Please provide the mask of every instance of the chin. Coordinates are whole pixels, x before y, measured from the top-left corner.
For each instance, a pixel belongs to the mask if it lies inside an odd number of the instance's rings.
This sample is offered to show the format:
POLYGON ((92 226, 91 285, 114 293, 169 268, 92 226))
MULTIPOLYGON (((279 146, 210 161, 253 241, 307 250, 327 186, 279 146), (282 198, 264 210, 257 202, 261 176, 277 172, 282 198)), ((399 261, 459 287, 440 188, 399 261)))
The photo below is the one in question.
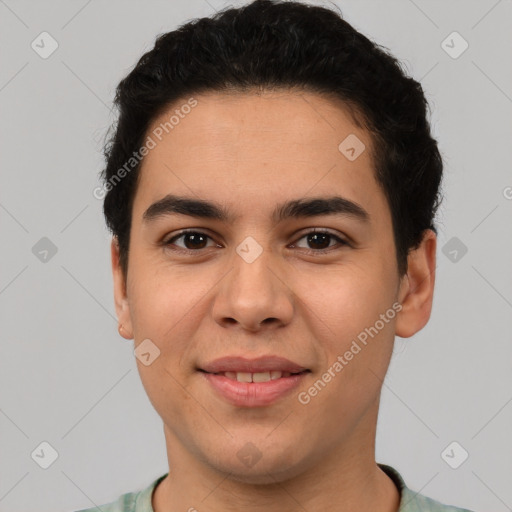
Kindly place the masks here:
POLYGON ((269 485, 284 482, 293 478, 301 474, 305 470, 304 463, 297 459, 297 450, 291 450, 294 455, 294 460, 289 460, 290 450, 288 450, 284 454, 282 449, 275 453, 269 454, 270 449, 260 451, 253 444, 249 442, 241 449, 234 453, 227 460, 226 456, 227 450, 213 458, 206 456, 204 461, 214 470, 228 475, 229 479, 237 482, 254 485, 269 485))
MULTIPOLYGON (((277 463, 274 465, 268 463, 265 467, 246 469, 240 468, 240 466, 232 467, 226 466, 222 471, 228 474, 228 479, 237 482, 250 485, 273 485, 283 483, 301 474, 301 470, 297 468, 283 468, 281 464, 277 463)), ((218 470, 220 468, 214 468, 218 470)))

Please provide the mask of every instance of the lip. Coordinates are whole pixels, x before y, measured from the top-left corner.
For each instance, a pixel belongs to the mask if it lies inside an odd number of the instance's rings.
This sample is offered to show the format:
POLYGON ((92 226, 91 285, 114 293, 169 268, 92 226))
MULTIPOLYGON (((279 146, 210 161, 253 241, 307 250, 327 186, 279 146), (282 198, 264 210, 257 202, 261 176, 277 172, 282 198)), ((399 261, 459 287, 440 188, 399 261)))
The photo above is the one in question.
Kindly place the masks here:
POLYGON ((292 392, 311 370, 302 366, 283 357, 268 355, 252 359, 236 356, 227 356, 205 364, 198 368, 199 372, 216 393, 223 397, 229 403, 238 407, 262 407, 270 405, 292 392), (256 373, 276 371, 293 373, 290 376, 264 382, 239 382, 217 373, 230 372, 256 373))
POLYGON ((211 362, 205 364, 197 368, 211 374, 230 371, 231 372, 241 372, 254 373, 272 371, 278 371, 294 373, 302 372, 308 369, 283 357, 273 356, 263 356, 253 359, 235 356, 229 356, 217 359, 211 362))
POLYGON ((265 382, 256 382, 249 383, 233 380, 222 375, 218 375, 213 373, 199 372, 219 395, 220 394, 228 403, 238 407, 262 407, 270 405, 292 392, 301 382, 309 372, 306 372, 265 382))

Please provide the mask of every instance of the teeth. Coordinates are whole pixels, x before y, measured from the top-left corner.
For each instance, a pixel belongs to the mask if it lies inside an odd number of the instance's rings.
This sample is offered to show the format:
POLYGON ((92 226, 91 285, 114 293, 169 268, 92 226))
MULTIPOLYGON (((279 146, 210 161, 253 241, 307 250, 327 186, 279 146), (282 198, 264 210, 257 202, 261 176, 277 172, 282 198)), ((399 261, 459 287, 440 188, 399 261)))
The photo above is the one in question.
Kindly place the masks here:
POLYGON ((236 375, 236 380, 239 382, 244 382, 248 383, 252 382, 252 374, 250 373, 237 372, 236 375))
POLYGON ((262 372, 260 373, 256 373, 252 374, 252 381, 255 382, 266 382, 271 380, 270 372, 262 372))
POLYGON ((275 380, 284 377, 288 377, 291 375, 290 372, 273 371, 265 372, 250 373, 246 372, 232 372, 231 371, 218 373, 232 380, 236 380, 239 382, 251 383, 252 382, 267 382, 271 380, 275 380))

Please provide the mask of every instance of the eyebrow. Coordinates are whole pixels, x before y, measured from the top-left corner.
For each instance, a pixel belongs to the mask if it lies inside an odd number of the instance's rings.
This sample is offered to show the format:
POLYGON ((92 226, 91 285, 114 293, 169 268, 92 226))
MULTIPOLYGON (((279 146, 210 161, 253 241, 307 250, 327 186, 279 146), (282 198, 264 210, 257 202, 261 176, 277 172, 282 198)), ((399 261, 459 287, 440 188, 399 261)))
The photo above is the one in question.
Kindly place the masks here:
MULTIPOLYGON (((366 223, 370 223, 370 215, 361 205, 340 196, 300 198, 277 205, 272 214, 272 219, 275 224, 290 218, 306 218, 324 215, 339 215, 351 217, 366 223)), ((229 209, 215 203, 204 200, 169 194, 149 206, 142 216, 145 223, 170 215, 179 214, 199 218, 216 220, 224 222, 233 222, 238 217, 231 213, 229 209)))

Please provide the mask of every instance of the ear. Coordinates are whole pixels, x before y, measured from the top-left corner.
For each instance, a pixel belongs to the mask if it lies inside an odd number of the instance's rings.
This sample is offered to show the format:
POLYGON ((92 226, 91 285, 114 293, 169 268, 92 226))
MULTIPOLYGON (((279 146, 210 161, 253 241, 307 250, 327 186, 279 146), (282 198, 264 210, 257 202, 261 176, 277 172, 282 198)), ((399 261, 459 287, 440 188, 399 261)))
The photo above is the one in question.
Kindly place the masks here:
POLYGON ((133 339, 133 331, 131 319, 129 303, 127 297, 125 279, 119 261, 119 247, 117 238, 113 236, 111 243, 111 258, 113 278, 115 307, 118 320, 123 329, 119 331, 122 337, 128 340, 133 339))
POLYGON ((402 277, 399 290, 398 299, 402 306, 402 310, 398 313, 395 328, 396 335, 405 338, 410 337, 419 331, 427 324, 431 313, 435 280, 437 236, 432 230, 428 229, 424 231, 422 240, 418 248, 410 252, 408 256, 408 267, 407 274, 402 277))

